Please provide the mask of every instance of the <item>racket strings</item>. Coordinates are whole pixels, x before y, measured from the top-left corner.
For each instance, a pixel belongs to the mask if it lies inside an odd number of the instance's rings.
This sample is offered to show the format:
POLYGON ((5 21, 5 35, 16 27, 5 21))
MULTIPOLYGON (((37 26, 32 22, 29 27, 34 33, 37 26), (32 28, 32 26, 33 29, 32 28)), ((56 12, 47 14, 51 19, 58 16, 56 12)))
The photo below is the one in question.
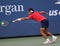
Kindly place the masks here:
POLYGON ((8 26, 9 22, 7 21, 1 21, 1 26, 8 26))

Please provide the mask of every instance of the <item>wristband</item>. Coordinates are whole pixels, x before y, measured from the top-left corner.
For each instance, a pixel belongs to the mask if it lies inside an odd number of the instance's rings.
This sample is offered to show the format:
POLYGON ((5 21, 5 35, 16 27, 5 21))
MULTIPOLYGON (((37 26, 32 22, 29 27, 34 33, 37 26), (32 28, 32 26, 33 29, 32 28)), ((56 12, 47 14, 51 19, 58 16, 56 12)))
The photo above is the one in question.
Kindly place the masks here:
POLYGON ((16 19, 19 21, 21 21, 21 18, 16 19))

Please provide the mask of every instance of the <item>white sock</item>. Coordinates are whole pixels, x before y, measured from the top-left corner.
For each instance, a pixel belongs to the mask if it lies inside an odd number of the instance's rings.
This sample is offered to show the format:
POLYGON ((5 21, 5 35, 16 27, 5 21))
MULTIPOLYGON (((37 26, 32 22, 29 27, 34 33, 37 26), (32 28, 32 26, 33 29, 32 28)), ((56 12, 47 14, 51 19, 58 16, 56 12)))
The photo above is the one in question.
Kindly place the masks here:
POLYGON ((45 40, 50 41, 50 39, 48 38, 45 40))
POLYGON ((52 35, 52 39, 53 38, 56 36, 52 35))

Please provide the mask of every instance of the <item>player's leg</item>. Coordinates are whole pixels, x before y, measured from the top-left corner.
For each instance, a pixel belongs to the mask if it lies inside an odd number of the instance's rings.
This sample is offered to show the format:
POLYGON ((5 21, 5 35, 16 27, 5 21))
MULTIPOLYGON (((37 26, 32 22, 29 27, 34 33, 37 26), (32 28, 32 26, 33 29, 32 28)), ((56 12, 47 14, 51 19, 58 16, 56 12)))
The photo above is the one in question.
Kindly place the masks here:
POLYGON ((42 29, 41 27, 40 32, 46 40, 47 41, 43 42, 44 44, 51 43, 50 39, 48 38, 47 37, 47 33, 44 32, 46 32, 46 28, 48 25, 48 20, 44 20, 41 22, 41 25, 42 29), (44 36, 44 34, 45 34, 45 35, 44 36))
POLYGON ((48 37, 47 39, 47 34, 45 32, 46 29, 44 28, 40 28, 40 34, 44 37, 42 38, 46 39, 46 41, 42 43, 44 44, 51 43, 50 39, 48 37))
POLYGON ((49 21, 47 20, 44 21, 45 29, 45 33, 50 36, 52 36, 53 40, 52 38, 52 42, 55 42, 57 38, 57 37, 52 34, 52 33, 48 31, 49 23, 49 21))
POLYGON ((45 28, 46 31, 45 32, 47 35, 52 36, 52 33, 48 31, 48 28, 45 28))
POLYGON ((45 28, 40 28, 40 33, 46 40, 47 36, 46 33, 44 33, 45 28))
POLYGON ((52 36, 53 40, 52 38, 52 42, 55 42, 57 38, 57 37, 52 34, 52 33, 48 31, 48 29, 47 27, 45 33, 50 36, 52 36))

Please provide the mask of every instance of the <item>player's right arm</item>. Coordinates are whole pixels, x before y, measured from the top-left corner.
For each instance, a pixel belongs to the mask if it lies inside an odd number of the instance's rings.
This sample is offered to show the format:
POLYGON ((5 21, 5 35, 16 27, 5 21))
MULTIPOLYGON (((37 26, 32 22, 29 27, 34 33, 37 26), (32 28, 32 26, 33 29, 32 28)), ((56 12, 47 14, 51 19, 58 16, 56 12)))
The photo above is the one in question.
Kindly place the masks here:
POLYGON ((27 17, 21 17, 23 18, 19 18, 12 21, 13 22, 15 22, 25 20, 29 20, 31 18, 27 17))
POLYGON ((29 16, 16 19, 13 21, 11 22, 15 22, 24 20, 28 20, 33 18, 33 14, 29 15, 29 16))

